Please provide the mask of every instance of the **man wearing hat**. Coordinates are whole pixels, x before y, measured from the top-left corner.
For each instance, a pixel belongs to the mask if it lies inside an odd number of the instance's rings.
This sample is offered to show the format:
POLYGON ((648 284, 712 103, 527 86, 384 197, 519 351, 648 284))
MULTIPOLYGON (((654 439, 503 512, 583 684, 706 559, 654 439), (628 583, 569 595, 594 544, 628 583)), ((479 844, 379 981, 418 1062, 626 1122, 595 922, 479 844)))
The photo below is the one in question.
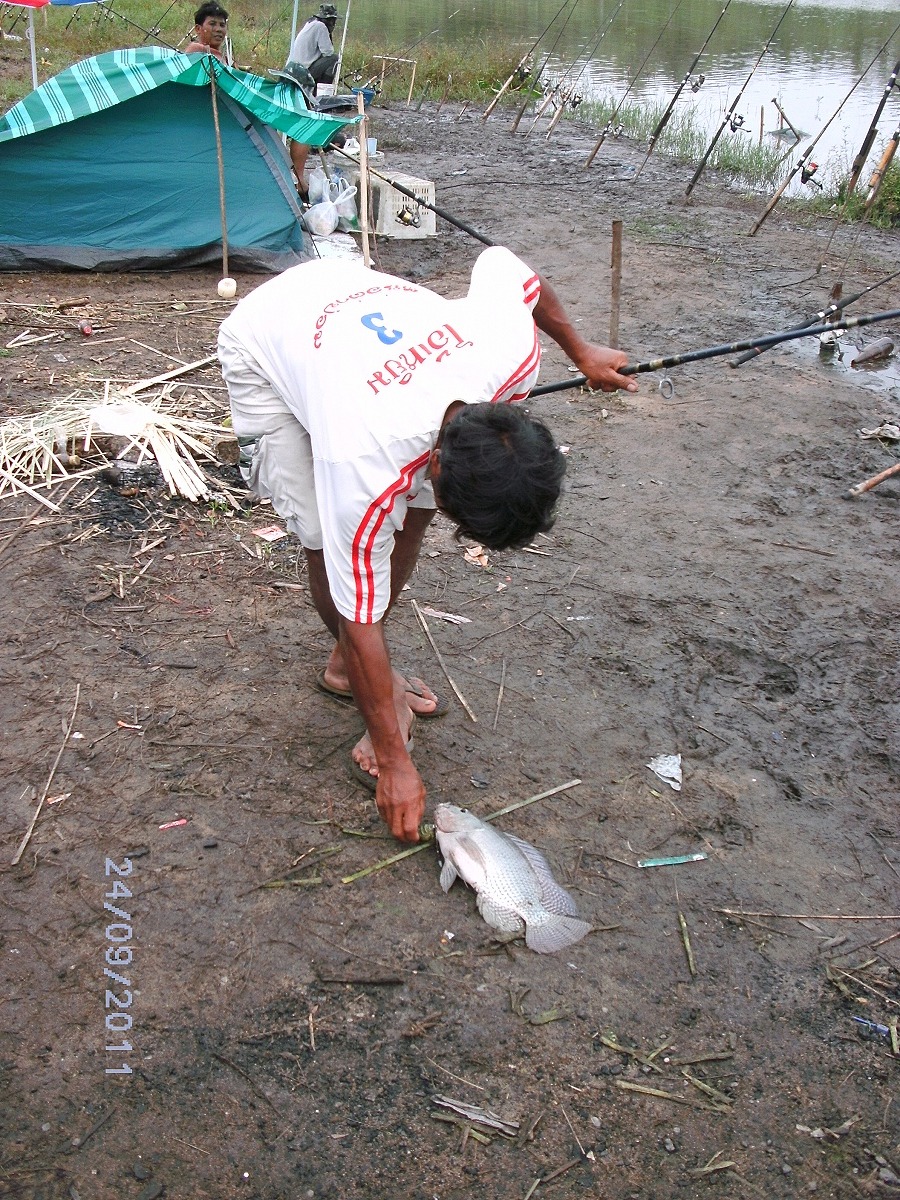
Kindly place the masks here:
POLYGON ((338 19, 337 10, 333 4, 323 3, 301 28, 293 41, 286 70, 296 63, 305 66, 316 83, 333 83, 338 60, 332 40, 332 34, 338 19))

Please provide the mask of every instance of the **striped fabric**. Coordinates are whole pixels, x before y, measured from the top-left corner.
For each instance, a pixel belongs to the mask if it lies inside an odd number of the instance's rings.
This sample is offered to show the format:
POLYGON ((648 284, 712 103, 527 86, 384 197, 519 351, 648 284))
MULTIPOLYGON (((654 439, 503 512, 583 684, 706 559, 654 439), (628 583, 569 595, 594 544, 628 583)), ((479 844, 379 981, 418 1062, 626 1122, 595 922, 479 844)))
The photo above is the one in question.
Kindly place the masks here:
POLYGON ((0 143, 66 123, 113 106, 168 83, 208 88, 211 71, 215 71, 218 87, 264 123, 298 141, 316 147, 325 145, 338 127, 358 122, 359 117, 336 119, 308 112, 300 89, 284 82, 271 82, 250 73, 227 67, 212 55, 187 55, 162 47, 143 47, 109 52, 78 62, 37 88, 0 118, 0 143))

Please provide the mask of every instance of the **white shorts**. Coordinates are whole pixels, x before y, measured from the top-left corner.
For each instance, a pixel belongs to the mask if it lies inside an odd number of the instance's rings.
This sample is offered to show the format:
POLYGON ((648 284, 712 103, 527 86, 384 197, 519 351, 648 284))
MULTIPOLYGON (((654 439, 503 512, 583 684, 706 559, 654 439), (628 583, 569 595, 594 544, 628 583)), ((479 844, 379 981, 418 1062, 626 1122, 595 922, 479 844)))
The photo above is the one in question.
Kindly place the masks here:
MULTIPOLYGON (((287 403, 263 372, 259 364, 238 339, 225 328, 219 333, 218 352, 223 376, 228 389, 234 433, 245 449, 253 451, 247 468, 242 470, 250 488, 261 498, 271 500, 274 508, 306 549, 323 549, 323 536, 315 488, 313 452, 309 435, 287 403)), ((408 507, 434 509, 436 505, 431 485, 426 481, 408 507)))

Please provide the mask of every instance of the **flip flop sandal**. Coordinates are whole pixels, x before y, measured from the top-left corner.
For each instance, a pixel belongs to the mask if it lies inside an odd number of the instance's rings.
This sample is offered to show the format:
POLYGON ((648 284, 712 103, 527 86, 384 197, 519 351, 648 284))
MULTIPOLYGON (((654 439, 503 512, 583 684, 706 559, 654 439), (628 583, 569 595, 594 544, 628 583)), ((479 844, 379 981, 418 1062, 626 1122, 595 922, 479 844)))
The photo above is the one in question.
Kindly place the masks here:
MULTIPOLYGON (((355 703, 351 690, 334 687, 325 681, 325 668, 321 668, 315 676, 316 687, 324 693, 342 701, 353 704, 355 703)), ((450 706, 446 699, 436 695, 435 708, 429 712, 416 712, 415 716, 422 719, 432 719, 442 717, 448 713, 450 706)), ((424 698, 424 693, 417 688, 409 685, 406 690, 409 694, 424 698)))
POLYGON ((325 668, 323 668, 316 673, 315 680, 315 684, 318 689, 328 695, 351 704, 355 704, 352 692, 348 689, 343 689, 335 687, 326 682, 325 675, 325 668))
MULTIPOLYGON (((374 793, 377 788, 378 776, 374 776, 368 771, 363 768, 351 757, 350 763, 351 771, 356 781, 364 788, 374 793)), ((414 748, 414 740, 411 735, 406 744, 407 752, 411 754, 414 748)), ((410 733, 413 729, 415 724, 415 716, 410 727, 410 733)))

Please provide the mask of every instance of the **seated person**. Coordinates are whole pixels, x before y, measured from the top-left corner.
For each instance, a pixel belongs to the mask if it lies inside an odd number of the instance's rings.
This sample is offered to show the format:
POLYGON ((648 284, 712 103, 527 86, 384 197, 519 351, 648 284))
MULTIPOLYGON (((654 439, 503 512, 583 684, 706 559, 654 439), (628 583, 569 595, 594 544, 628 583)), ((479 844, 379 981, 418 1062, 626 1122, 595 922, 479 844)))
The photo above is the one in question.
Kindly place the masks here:
POLYGON ((338 17, 337 10, 333 4, 323 3, 315 14, 310 17, 298 32, 292 44, 289 56, 289 63, 298 63, 307 68, 316 83, 334 83, 338 59, 332 40, 332 36, 338 17))
POLYGON ((198 9, 195 14, 194 38, 185 48, 183 52, 188 54, 197 53, 212 54, 222 61, 226 61, 223 48, 227 33, 228 12, 214 0, 206 0, 198 9))

